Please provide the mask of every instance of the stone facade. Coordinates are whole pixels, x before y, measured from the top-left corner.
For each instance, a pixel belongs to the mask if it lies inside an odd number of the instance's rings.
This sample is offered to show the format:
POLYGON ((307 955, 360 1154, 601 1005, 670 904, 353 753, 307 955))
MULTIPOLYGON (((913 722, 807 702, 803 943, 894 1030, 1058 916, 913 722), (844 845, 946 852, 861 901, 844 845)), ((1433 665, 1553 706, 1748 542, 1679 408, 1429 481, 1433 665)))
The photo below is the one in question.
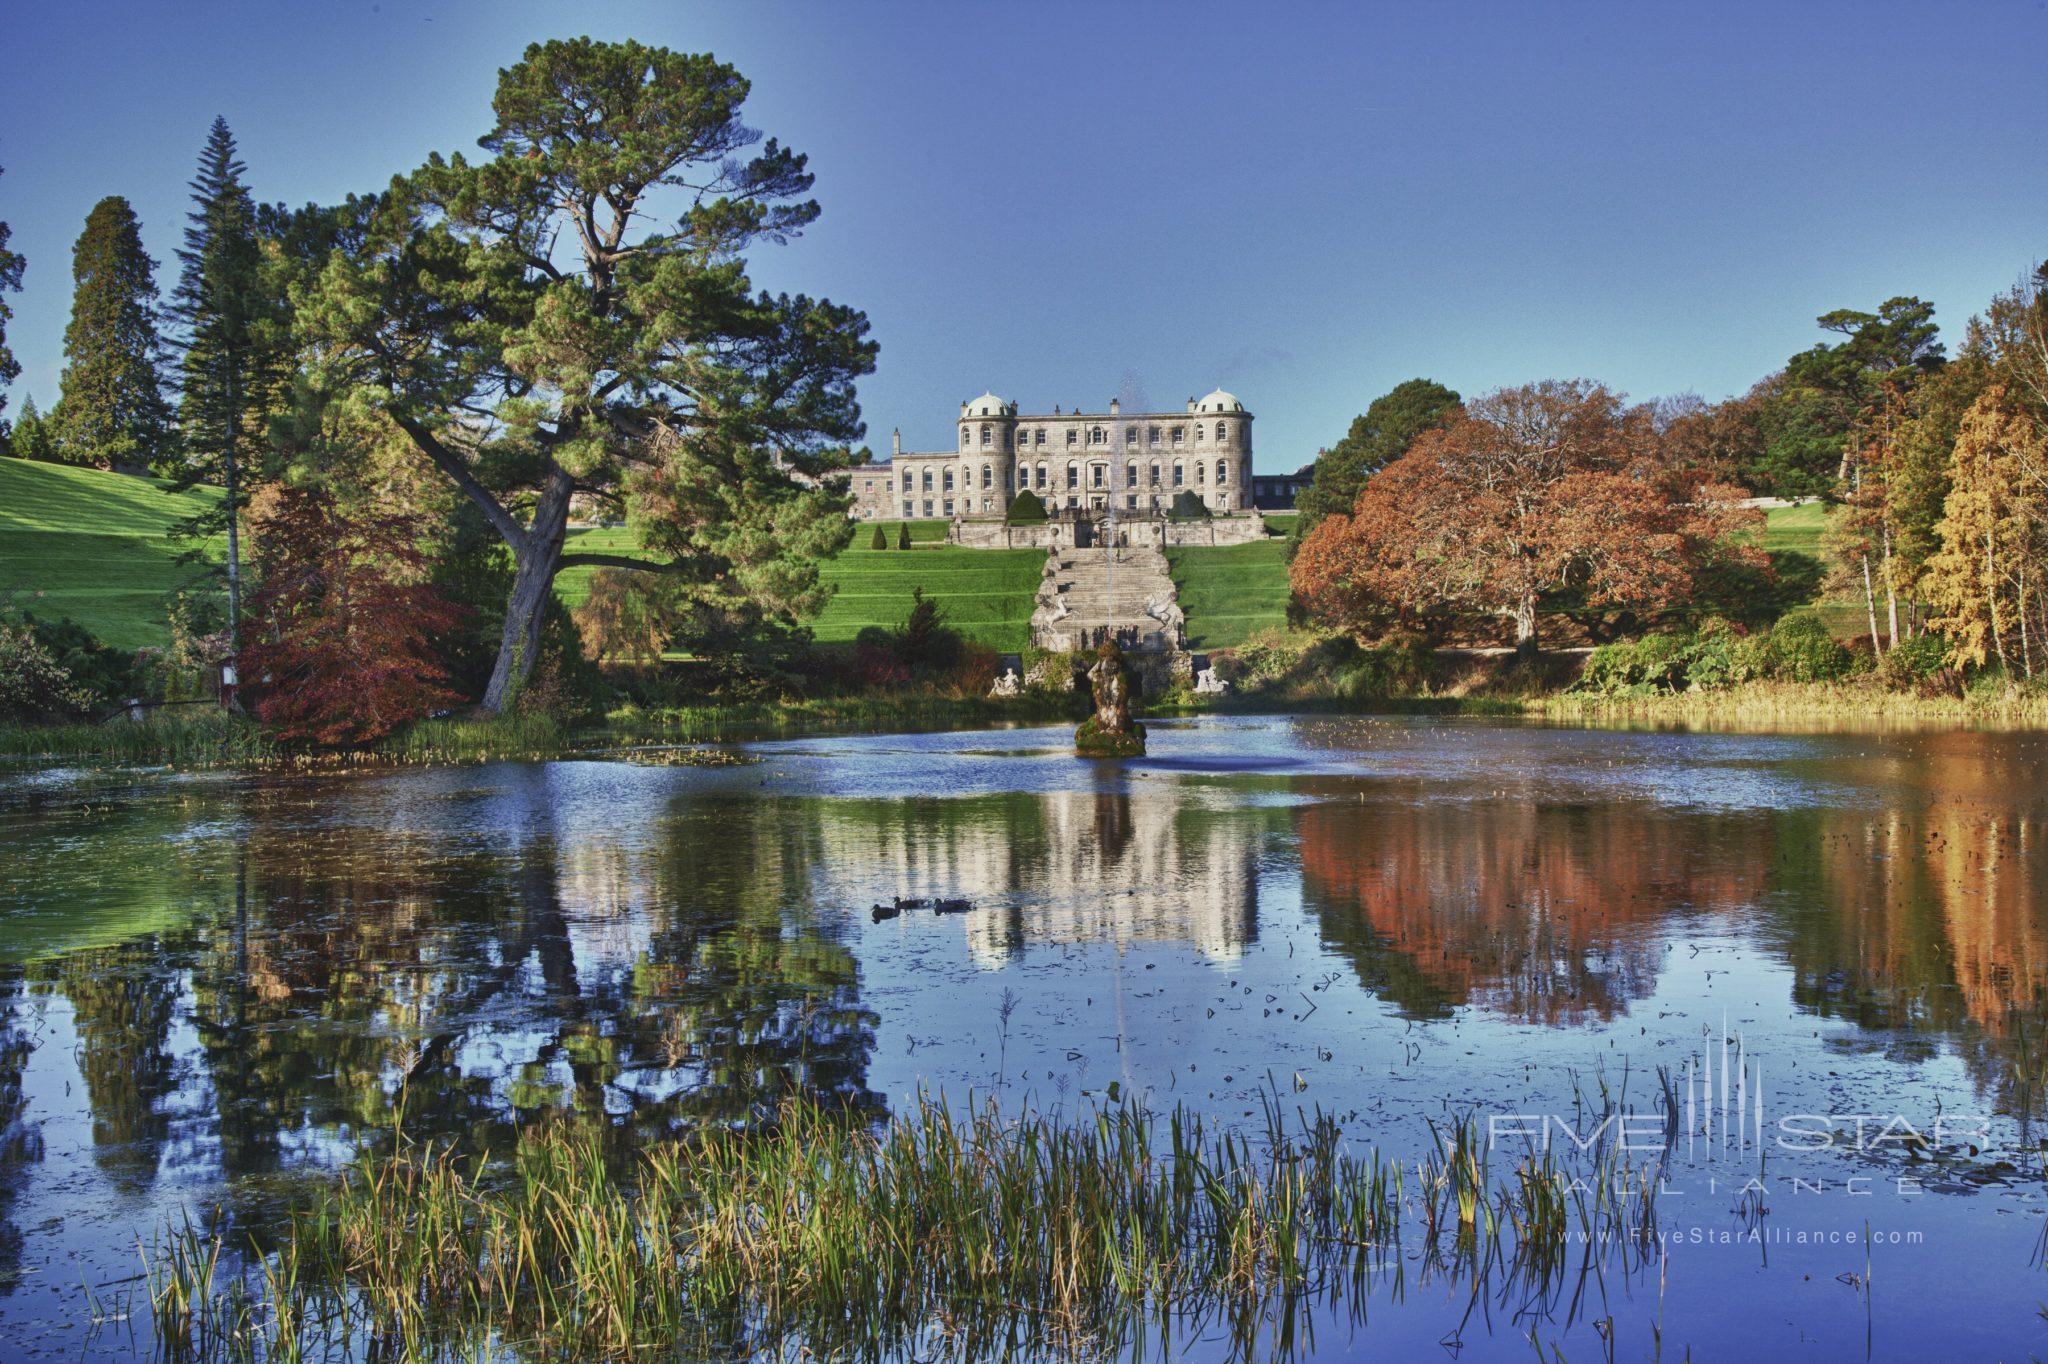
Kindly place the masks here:
POLYGON ((961 405, 956 429, 957 449, 940 452, 905 452, 896 438, 890 462, 863 465, 848 472, 854 516, 862 520, 1002 518, 1014 494, 1028 487, 1053 511, 1098 512, 1112 508, 1135 519, 1165 512, 1182 489, 1191 490, 1219 517, 1247 511, 1251 507, 1253 415, 1232 395, 1219 389, 1175 412, 1123 413, 1115 399, 1104 412, 1029 414, 991 393, 961 405))

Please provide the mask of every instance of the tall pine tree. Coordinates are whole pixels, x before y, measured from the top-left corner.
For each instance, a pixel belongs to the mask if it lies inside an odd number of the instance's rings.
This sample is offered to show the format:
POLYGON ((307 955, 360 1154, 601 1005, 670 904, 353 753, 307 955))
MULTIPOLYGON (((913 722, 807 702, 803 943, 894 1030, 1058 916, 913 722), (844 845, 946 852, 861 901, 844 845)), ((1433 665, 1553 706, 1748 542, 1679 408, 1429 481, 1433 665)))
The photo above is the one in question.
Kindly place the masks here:
POLYGON ((217 509, 182 528, 187 534, 226 532, 231 654, 240 652, 240 599, 239 513, 244 501, 239 474, 251 408, 249 396, 256 368, 255 335, 262 310, 261 259, 254 201, 243 179, 246 172, 225 119, 217 116, 202 152, 197 175, 190 183, 193 206, 179 255, 183 270, 168 313, 179 327, 177 341, 183 351, 178 422, 185 460, 178 482, 183 487, 203 482, 220 486, 225 493, 217 509))
POLYGON ((7 401, 4 389, 20 374, 20 367, 6 343, 6 325, 13 315, 5 297, 6 293, 20 291, 25 265, 24 258, 8 248, 12 229, 4 222, 0 222, 0 413, 4 413, 7 401))
POLYGON ((137 218, 125 198, 110 195, 94 206, 74 249, 73 269, 75 288, 72 315, 64 337, 66 359, 58 417, 66 459, 105 468, 117 465, 156 465, 167 456, 171 444, 170 407, 163 394, 153 261, 143 249, 137 218))

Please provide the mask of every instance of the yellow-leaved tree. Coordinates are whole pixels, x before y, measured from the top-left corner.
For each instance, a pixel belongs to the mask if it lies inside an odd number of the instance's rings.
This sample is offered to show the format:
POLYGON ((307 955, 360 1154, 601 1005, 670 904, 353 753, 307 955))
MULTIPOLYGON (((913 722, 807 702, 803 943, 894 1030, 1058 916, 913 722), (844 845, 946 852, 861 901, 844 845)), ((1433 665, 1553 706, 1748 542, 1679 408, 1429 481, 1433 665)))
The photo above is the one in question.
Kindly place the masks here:
POLYGON ((1941 547, 1928 561, 1924 589, 1935 614, 1930 623, 1948 638, 1955 664, 1980 666, 1995 658, 2002 668, 2031 677, 2044 644, 2044 571, 2048 571, 2048 435, 2023 400, 2001 382, 1988 387, 1964 415, 1951 456, 1950 487, 1937 533, 1941 547))

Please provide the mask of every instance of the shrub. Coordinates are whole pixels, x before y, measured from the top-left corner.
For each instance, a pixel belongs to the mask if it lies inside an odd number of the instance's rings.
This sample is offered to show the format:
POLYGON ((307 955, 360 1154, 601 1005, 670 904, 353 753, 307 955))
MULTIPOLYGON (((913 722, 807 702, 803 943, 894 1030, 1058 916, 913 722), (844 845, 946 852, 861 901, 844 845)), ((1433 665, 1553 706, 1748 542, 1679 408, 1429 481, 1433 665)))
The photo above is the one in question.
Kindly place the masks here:
POLYGON ((1962 678, 1960 671, 1950 666, 1948 645, 1942 637, 1934 634, 1922 634, 1899 642, 1879 661, 1878 674, 1881 683, 1889 690, 1926 695, 1962 695, 1962 678))
POLYGON ((50 658, 71 678, 72 682, 96 702, 119 702, 137 694, 140 679, 134 654, 102 644, 83 626, 66 617, 53 622, 38 619, 30 613, 23 613, 22 622, 50 658))
POLYGON ((888 539, 882 526, 878 524, 874 527, 871 537, 870 544, 870 549, 879 551, 888 549, 888 539))
POLYGON ((1174 497, 1169 512, 1169 518, 1175 521, 1186 521, 1210 519, 1212 514, 1208 506, 1193 490, 1184 488, 1174 497))
POLYGON ((897 550, 909 550, 912 546, 911 534, 909 525, 907 521, 900 524, 897 539, 897 550))
POLYGON ((1637 692, 1648 690, 1676 691, 1682 689, 1687 679, 1687 664, 1695 640, 1691 636, 1661 631, 1635 640, 1610 643, 1594 649, 1588 658, 1579 682, 1582 689, 1610 693, 1637 692))
POLYGON ((961 641, 957 633, 947 627, 945 614, 935 601, 925 597, 920 586, 913 589, 912 607, 896 636, 896 652, 904 663, 914 668, 946 669, 951 667, 959 655, 961 641))
POLYGON ((1006 521, 1011 525, 1043 524, 1049 517, 1043 501, 1029 488, 1019 491, 1010 503, 1006 512, 1006 521))
POLYGON ((0 719, 11 721, 39 721, 77 718, 88 710, 93 699, 50 654, 27 625, 15 626, 0 620, 0 719))
POLYGON ((1849 650, 1835 638, 1818 612, 1810 608, 1801 608, 1785 614, 1773 627, 1769 636, 1770 674, 1778 679, 1801 682, 1833 681, 1849 675, 1854 669, 1854 659, 1849 650))

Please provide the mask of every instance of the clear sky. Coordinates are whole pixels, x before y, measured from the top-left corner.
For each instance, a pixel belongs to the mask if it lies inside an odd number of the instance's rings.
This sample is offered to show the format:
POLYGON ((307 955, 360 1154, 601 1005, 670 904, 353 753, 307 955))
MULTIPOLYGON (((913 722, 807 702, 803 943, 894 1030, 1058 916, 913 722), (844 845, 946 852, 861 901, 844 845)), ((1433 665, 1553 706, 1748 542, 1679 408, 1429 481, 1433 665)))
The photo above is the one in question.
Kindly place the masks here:
POLYGON ((1259 467, 1293 469, 1395 381, 1425 374, 1467 393, 1542 377, 1594 376, 1637 396, 1738 391, 1816 338, 1815 315, 1911 292, 1933 300, 1949 333, 2048 251, 2048 5, 2024 3, 1404 5, 692 4, 523 4, 413 0, 109 5, 20 1, 0 24, 0 205, 30 266, 10 337, 25 370, 12 396, 56 397, 72 244, 92 203, 111 192, 132 200, 168 288, 192 164, 214 114, 230 119, 260 198, 297 203, 378 187, 434 150, 468 149, 487 128, 494 75, 532 40, 585 33, 717 53, 753 80, 748 121, 811 155, 825 216, 803 240, 756 256, 756 280, 863 307, 881 345, 880 370, 861 387, 873 447, 945 448, 957 402, 991 388, 1033 410, 1142 396, 1169 406, 1223 384, 1255 410, 1259 467))

